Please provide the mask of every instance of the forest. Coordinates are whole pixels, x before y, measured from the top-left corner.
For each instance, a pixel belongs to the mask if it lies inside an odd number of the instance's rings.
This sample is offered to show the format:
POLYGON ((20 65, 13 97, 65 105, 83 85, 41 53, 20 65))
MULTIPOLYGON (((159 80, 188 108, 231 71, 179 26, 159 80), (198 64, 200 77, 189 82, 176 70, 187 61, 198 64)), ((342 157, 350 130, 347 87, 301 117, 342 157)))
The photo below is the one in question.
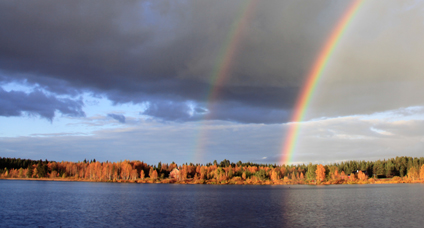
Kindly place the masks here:
POLYGON ((78 162, 37 160, 14 158, 0 158, 0 178, 47 180, 81 181, 121 182, 144 183, 167 183, 190 184, 243 184, 266 185, 275 184, 279 185, 290 184, 350 184, 395 183, 424 183, 424 157, 418 158, 407 157, 403 156, 394 158, 374 161, 348 161, 324 165, 316 164, 281 165, 246 163, 239 162, 233 163, 226 159, 218 163, 215 159, 214 163, 202 164, 177 164, 173 162, 169 164, 159 162, 157 165, 150 165, 140 161, 101 162, 94 160, 78 162))

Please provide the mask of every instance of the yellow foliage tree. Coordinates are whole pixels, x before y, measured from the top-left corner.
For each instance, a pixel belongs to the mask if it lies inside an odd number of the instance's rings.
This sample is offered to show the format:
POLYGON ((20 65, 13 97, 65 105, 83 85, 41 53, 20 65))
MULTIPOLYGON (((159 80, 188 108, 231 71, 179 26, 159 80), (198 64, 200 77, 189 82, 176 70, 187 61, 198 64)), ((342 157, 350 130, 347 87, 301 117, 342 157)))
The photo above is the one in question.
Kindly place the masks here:
POLYGON ((419 176, 418 171, 415 167, 411 167, 408 171, 407 176, 408 174, 408 178, 413 180, 418 179, 419 176))
POLYGON ((319 164, 318 166, 317 164, 317 168, 315 172, 316 174, 316 180, 319 182, 323 181, 325 178, 325 169, 323 165, 319 164))
POLYGON ((420 177, 423 181, 424 180, 424 163, 420 169, 420 177))

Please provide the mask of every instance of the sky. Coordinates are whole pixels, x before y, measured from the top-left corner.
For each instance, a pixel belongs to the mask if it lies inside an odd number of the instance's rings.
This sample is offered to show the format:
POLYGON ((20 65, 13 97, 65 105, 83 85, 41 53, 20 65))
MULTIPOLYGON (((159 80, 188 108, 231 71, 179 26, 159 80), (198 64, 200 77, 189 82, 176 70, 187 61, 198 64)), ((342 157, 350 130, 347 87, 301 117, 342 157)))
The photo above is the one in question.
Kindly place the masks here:
MULTIPOLYGON (((6 0, 0 3, 0 157, 8 157, 62 161, 78 161, 95 159, 99 161, 139 160, 149 163, 205 163, 227 159, 231 161, 279 164, 296 102, 311 69, 330 34, 350 5, 349 1, 259 0, 200 0, 88 1, 18 1, 6 0)), ((291 163, 296 164, 313 162, 325 164, 350 160, 375 160, 403 156, 422 157, 424 149, 424 41, 424 1, 373 0, 364 1, 341 38, 326 66, 300 126, 300 132, 291 163)))

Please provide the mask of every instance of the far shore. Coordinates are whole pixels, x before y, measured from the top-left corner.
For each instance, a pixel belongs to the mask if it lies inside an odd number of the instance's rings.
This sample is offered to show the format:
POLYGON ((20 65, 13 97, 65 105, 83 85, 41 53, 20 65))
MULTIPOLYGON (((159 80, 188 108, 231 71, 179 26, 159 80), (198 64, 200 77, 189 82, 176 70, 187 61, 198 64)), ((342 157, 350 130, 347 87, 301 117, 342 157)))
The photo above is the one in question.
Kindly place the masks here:
POLYGON ((400 177, 377 179, 378 178, 370 178, 367 180, 343 181, 337 180, 339 181, 326 181, 318 182, 314 181, 294 180, 282 180, 272 181, 268 180, 264 181, 257 180, 253 181, 249 179, 245 180, 239 180, 231 181, 233 180, 223 181, 220 182, 213 179, 209 180, 195 179, 177 180, 168 178, 164 179, 151 179, 149 178, 133 180, 94 180, 86 179, 64 178, 7 178, 1 177, 0 180, 18 180, 41 181, 54 181, 77 182, 94 182, 117 183, 128 183, 151 184, 198 184, 221 185, 346 185, 361 184, 359 185, 368 184, 391 184, 414 183, 424 183, 424 180, 411 180, 408 178, 400 178, 400 177))

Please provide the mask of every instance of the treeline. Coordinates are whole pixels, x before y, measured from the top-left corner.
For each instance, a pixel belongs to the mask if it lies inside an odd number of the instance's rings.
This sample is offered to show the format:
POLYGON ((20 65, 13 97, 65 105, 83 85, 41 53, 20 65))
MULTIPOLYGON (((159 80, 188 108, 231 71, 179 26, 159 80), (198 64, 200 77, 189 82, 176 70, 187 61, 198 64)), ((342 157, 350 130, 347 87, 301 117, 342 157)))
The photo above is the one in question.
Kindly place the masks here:
POLYGON ((39 162, 43 163, 48 164, 48 162, 46 159, 45 161, 39 160, 34 160, 17 158, 8 158, 2 157, 4 158, 0 158, 0 167, 1 169, 5 169, 5 168, 9 170, 11 169, 15 169, 26 168, 31 165, 35 165, 39 163, 39 162))
POLYGON ((419 158, 405 157, 397 157, 388 160, 368 161, 350 161, 325 165, 318 164, 280 165, 248 163, 237 162, 233 163, 227 160, 205 164, 164 164, 160 162, 156 165, 151 165, 138 161, 104 162, 99 162, 95 160, 79 162, 63 162, 9 158, 0 158, 0 178, 44 178, 98 181, 106 181, 150 182, 172 183, 225 184, 298 184, 323 183, 336 184, 358 182, 374 182, 383 178, 392 178, 397 181, 403 182, 424 180, 424 157, 419 158))

